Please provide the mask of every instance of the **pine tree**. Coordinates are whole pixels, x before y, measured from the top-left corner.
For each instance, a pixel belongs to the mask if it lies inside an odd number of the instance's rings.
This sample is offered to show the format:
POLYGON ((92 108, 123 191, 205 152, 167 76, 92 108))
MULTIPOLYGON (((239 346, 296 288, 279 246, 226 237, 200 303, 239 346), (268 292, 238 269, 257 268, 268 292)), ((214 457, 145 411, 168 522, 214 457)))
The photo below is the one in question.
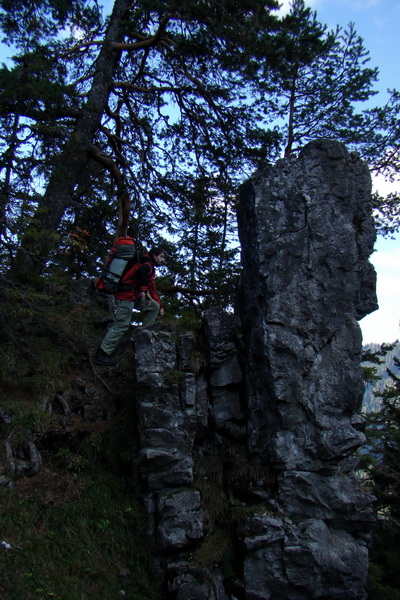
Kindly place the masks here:
MULTIPOLYGON (((2 2, 0 20, 7 42, 15 45, 19 52, 13 57, 13 66, 3 66, 0 72, 0 130, 4 177, 1 186, 2 235, 9 253, 13 257, 12 242, 18 239, 18 245, 29 227, 32 234, 37 224, 32 220, 40 205, 40 218, 36 222, 48 219, 42 195, 52 170, 56 169, 57 161, 73 124, 77 118, 83 101, 78 90, 71 82, 82 61, 72 53, 65 52, 68 45, 75 44, 76 32, 89 40, 99 31, 100 14, 95 4, 88 8, 82 0, 74 0, 70 2, 2 2)), ((56 190, 50 212, 55 219, 64 181, 60 175, 55 183, 56 190)), ((35 254, 35 235, 30 235, 29 253, 35 254)))
POLYGON ((270 72, 265 68, 261 80, 266 98, 266 108, 272 120, 281 119, 282 123, 276 122, 281 134, 286 157, 316 137, 328 137, 350 144, 363 137, 366 133, 361 112, 357 112, 355 103, 367 101, 376 93, 374 87, 378 74, 378 68, 373 69, 366 66, 369 58, 362 39, 357 35, 354 25, 350 24, 346 30, 339 29, 329 31, 327 27, 318 22, 316 12, 305 6, 304 0, 294 0, 289 13, 283 18, 281 31, 273 40, 273 44, 280 48, 282 69, 270 72))

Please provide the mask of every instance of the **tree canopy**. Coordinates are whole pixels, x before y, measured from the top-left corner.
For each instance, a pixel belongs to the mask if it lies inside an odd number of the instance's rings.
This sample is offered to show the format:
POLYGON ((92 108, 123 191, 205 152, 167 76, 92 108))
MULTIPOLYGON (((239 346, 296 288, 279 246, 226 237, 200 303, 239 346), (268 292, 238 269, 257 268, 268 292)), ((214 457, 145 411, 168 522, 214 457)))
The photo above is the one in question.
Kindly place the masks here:
MULTIPOLYGON (((128 225, 137 239, 168 246, 175 269, 175 284, 206 289, 222 279, 229 284, 237 267, 237 256, 227 234, 234 225, 235 194, 240 181, 255 169, 295 151, 314 137, 333 137, 360 151, 374 169, 396 178, 398 170, 398 93, 393 91, 386 107, 362 108, 361 103, 372 99, 378 70, 367 66, 368 54, 353 25, 330 32, 301 0, 295 0, 288 15, 279 18, 276 0, 224 0, 156 1, 141 0, 133 5, 127 0, 116 0, 107 16, 95 0, 22 0, 18 3, 3 0, 0 4, 0 24, 5 42, 13 45, 14 58, 0 69, 0 227, 3 268, 26 274, 58 268, 74 276, 93 273, 115 234, 126 232, 128 225)), ((397 195, 388 199, 375 200, 388 232, 398 225, 397 195)))

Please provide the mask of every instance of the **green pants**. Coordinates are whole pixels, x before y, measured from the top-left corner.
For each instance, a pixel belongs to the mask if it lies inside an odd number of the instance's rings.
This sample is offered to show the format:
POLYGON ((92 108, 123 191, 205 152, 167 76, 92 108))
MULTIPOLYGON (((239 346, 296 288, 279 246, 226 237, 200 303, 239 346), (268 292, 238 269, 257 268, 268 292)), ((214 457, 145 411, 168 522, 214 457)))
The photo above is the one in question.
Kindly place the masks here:
POLYGON ((143 294, 139 305, 134 301, 116 300, 115 305, 116 309, 115 314, 114 321, 101 343, 100 347, 106 354, 110 355, 113 353, 124 334, 129 328, 133 317, 132 312, 133 308, 140 309, 141 328, 147 328, 154 324, 159 313, 160 305, 153 299, 150 300, 143 294))

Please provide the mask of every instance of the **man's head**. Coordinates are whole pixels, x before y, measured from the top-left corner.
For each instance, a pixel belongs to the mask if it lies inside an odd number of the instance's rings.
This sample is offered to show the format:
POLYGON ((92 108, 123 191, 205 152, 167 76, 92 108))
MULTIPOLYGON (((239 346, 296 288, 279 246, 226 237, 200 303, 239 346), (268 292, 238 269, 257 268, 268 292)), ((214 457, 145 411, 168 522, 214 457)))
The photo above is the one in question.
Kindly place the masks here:
POLYGON ((164 264, 165 260, 165 254, 163 249, 159 247, 153 247, 150 251, 149 253, 153 261, 157 266, 161 266, 164 264))

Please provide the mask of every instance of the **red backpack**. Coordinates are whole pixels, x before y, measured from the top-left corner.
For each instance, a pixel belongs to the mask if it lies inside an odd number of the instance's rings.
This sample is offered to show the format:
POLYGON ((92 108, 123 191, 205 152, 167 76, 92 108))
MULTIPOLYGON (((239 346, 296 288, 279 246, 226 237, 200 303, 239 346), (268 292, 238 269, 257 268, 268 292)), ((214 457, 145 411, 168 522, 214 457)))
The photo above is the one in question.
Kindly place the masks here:
POLYGON ((126 236, 118 238, 112 248, 99 276, 97 278, 95 284, 98 291, 108 294, 115 294, 118 290, 118 285, 124 273, 134 262, 138 260, 138 255, 133 238, 126 236))

